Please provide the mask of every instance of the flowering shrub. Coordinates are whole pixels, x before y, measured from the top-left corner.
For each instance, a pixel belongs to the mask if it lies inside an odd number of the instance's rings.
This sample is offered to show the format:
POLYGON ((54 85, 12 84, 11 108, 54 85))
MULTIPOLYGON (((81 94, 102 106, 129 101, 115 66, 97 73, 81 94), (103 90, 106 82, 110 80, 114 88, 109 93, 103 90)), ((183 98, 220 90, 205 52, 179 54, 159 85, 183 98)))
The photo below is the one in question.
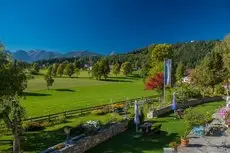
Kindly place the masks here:
POLYGON ((157 73, 155 76, 153 76, 149 77, 145 84, 145 88, 146 90, 150 90, 155 89, 162 90, 164 86, 164 76, 162 72, 157 73))
POLYGON ((229 128, 230 126, 230 108, 226 107, 224 107, 220 109, 219 112, 220 116, 224 119, 226 126, 227 124, 229 128))
POLYGON ((224 108, 221 108, 219 112, 220 116, 223 118, 224 118, 227 112, 228 111, 224 108))
POLYGON ((204 125, 207 123, 209 123, 212 119, 212 114, 208 112, 204 112, 192 109, 193 108, 189 108, 185 110, 184 119, 187 124, 188 122, 188 124, 190 127, 204 125))
POLYGON ((95 115, 102 115, 106 114, 110 112, 110 110, 109 106, 105 106, 101 109, 93 110, 91 113, 95 115))
POLYGON ((89 120, 91 121, 87 121, 87 123, 83 124, 84 132, 86 135, 92 135, 96 134, 99 128, 100 128, 100 124, 99 121, 93 121, 89 120))
POLYGON ((230 110, 229 109, 225 109, 225 112, 224 117, 226 125, 228 125, 229 127, 230 123, 230 110))
POLYGON ((227 119, 226 122, 227 125, 230 125, 230 119, 227 119))
POLYGON ((116 103, 118 104, 114 104, 111 106, 115 109, 122 109, 125 105, 122 103, 116 103))
POLYGON ((98 110, 93 110, 91 113, 94 115, 104 115, 105 114, 102 109, 96 109, 98 110))

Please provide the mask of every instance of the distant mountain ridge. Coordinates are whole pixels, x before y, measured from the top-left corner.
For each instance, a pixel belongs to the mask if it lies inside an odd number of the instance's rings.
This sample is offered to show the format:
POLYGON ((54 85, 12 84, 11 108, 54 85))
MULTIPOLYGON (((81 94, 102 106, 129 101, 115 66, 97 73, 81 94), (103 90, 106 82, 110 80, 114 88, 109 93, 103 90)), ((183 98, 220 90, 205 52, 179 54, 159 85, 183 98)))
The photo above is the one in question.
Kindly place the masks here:
POLYGON ((61 53, 52 51, 38 50, 31 50, 29 51, 19 50, 15 52, 11 52, 7 50, 7 52, 11 54, 13 58, 17 59, 16 60, 28 62, 32 62, 40 60, 45 60, 57 58, 62 58, 67 57, 65 58, 74 57, 92 56, 103 56, 97 53, 86 51, 73 51, 65 53, 61 53))

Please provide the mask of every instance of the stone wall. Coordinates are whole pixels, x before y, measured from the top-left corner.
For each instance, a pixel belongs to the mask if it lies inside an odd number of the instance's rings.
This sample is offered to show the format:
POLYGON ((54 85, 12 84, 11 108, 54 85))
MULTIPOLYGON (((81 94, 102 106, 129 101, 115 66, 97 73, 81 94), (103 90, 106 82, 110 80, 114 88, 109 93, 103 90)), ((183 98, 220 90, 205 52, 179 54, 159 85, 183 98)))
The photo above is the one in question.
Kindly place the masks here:
POLYGON ((107 140, 120 133, 125 131, 127 129, 128 121, 123 121, 110 126, 109 128, 101 131, 99 131, 99 133, 93 136, 89 136, 81 139, 75 144, 63 149, 58 152, 62 153, 83 153, 91 148, 92 148, 101 143, 107 140))
MULTIPOLYGON (((191 99, 182 103, 178 103, 177 106, 177 108, 187 108, 191 106, 195 106, 201 104, 217 101, 223 100, 223 98, 221 97, 204 97, 206 98, 195 99, 191 99)), ((161 116, 166 114, 172 112, 172 108, 170 104, 169 106, 164 107, 154 111, 155 112, 151 112, 148 114, 148 118, 156 117, 157 116, 161 116)))

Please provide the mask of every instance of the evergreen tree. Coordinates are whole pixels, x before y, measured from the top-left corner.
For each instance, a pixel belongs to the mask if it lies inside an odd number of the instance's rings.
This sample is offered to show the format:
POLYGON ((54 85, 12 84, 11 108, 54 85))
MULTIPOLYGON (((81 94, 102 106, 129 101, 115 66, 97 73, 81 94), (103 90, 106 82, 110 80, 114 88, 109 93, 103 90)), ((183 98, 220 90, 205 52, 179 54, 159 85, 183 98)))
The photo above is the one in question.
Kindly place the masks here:
POLYGON ((183 64, 181 63, 179 63, 176 70, 176 78, 177 82, 182 83, 182 79, 184 75, 185 71, 185 68, 183 64))
POLYGON ((213 51, 211 54, 207 55, 203 60, 200 65, 199 64, 192 75, 192 82, 202 87, 211 87, 214 94, 214 89, 215 85, 219 84, 219 83, 223 82, 223 81, 225 77, 225 73, 224 65, 221 54, 218 52, 213 51))

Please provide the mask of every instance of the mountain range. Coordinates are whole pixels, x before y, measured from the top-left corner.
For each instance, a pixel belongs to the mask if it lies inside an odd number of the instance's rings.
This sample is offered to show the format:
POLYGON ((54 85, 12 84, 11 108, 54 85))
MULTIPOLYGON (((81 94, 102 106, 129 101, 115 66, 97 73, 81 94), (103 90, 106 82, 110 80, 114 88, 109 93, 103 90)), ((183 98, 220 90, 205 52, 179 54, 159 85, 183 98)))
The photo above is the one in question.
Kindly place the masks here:
POLYGON ((21 61, 30 62, 34 62, 34 61, 51 59, 56 58, 61 58, 76 57, 93 56, 103 56, 97 53, 86 51, 73 51, 65 53, 61 53, 52 51, 38 50, 31 50, 29 51, 19 50, 15 52, 12 52, 7 50, 6 52, 11 55, 14 59, 21 61))

